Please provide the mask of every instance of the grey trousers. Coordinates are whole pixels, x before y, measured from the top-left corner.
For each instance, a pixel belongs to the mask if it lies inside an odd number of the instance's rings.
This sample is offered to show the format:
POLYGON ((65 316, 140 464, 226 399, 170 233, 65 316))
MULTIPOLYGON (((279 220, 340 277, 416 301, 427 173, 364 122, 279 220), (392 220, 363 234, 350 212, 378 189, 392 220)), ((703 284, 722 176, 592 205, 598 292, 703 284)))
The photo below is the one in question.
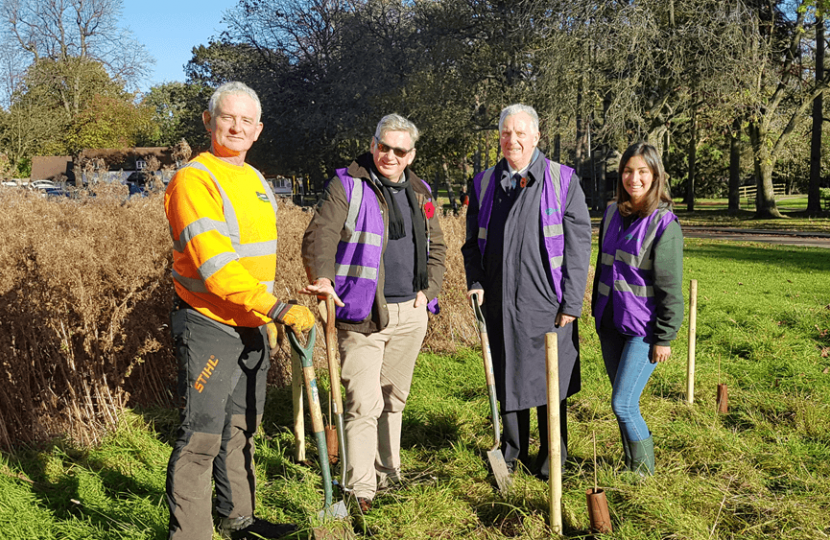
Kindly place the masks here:
POLYGON ((426 306, 415 308, 413 301, 388 305, 390 321, 384 330, 369 334, 347 331, 339 331, 339 344, 342 366, 341 378, 346 391, 345 416, 345 429, 348 467, 346 477, 347 487, 352 488, 357 497, 372 499, 377 489, 377 478, 396 477, 400 474, 400 446, 402 414, 410 390, 415 363, 426 333, 428 318, 426 306))
POLYGON ((253 515, 255 498, 254 447, 253 437, 263 415, 269 359, 269 352, 263 328, 233 327, 216 322, 189 308, 181 308, 171 312, 171 328, 178 365, 178 392, 182 407, 180 412, 181 422, 168 465, 166 486, 168 505, 170 509, 169 538, 176 540, 209 540, 213 534, 211 480, 216 486, 216 511, 220 518, 233 518, 253 515))

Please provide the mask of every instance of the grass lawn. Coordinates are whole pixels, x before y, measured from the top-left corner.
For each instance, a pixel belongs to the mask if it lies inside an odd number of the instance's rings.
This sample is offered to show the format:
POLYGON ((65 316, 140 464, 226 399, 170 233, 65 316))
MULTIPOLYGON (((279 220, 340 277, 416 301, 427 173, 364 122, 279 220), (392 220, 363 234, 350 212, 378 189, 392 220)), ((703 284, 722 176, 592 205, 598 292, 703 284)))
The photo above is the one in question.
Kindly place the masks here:
MULTIPOLYGON (((610 405, 610 390, 589 313, 581 319, 583 390, 569 401, 570 457, 564 472, 563 512, 566 537, 589 538, 585 490, 593 486, 595 472, 608 497, 615 539, 827 539, 830 533, 830 271, 826 250, 746 243, 742 245, 687 238, 684 279, 698 279, 696 396, 693 406, 686 403, 687 324, 674 344, 672 360, 657 369, 642 398, 642 409, 656 440, 657 475, 640 483, 621 474, 622 454, 617 426, 610 405), (728 384, 730 411, 722 416, 715 409, 716 384, 728 384), (598 461, 594 467, 591 434, 596 433, 598 461)), ((520 471, 508 497, 497 494, 485 457, 492 443, 487 397, 479 351, 466 349, 454 355, 421 354, 405 416, 402 460, 411 483, 401 491, 378 495, 374 511, 358 527, 359 533, 385 539, 453 539, 548 538, 548 485, 520 471)), ((173 410, 127 411, 119 429, 97 448, 77 448, 62 442, 0 454, 0 539, 166 539, 165 470, 177 417, 173 410)), ((290 389, 272 389, 257 446, 259 515, 270 520, 299 522, 305 528, 299 538, 309 538, 309 518, 322 507, 319 473, 315 467, 293 463, 290 389)))

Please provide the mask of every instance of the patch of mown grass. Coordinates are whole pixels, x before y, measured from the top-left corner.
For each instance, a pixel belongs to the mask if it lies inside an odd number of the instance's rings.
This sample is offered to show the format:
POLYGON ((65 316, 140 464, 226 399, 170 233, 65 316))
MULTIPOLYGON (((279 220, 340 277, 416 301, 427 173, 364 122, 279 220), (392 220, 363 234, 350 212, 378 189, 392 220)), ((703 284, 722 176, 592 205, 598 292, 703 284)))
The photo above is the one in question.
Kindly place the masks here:
MULTIPOLYGON (((659 366, 643 395, 642 408, 656 442, 657 476, 640 482, 623 473, 619 432, 610 405, 610 389, 587 307, 580 324, 583 390, 569 400, 569 459, 563 474, 563 514, 566 537, 589 538, 585 491, 594 485, 594 471, 607 496, 616 539, 822 539, 830 535, 830 359, 830 292, 825 250, 767 245, 740 245, 701 240, 686 240, 684 282, 688 301, 688 280, 698 279, 695 404, 686 403, 687 324, 679 332, 670 362, 659 366), (729 412, 718 415, 715 402, 717 383, 729 385, 729 412), (597 462, 594 466, 592 434, 597 438, 597 462)), ((513 491, 504 498, 497 492, 485 457, 493 442, 480 351, 463 348, 454 355, 422 354, 418 361, 411 397, 404 415, 403 462, 409 483, 398 491, 378 494, 372 513, 354 524, 360 536, 388 539, 548 539, 548 485, 523 471, 516 474, 513 491)), ((94 448, 77 448, 62 442, 3 455, 0 466, 0 537, 14 539, 161 539, 166 537, 165 470, 177 419, 175 411, 158 409, 125 413, 117 430, 94 448)), ((270 388, 263 428, 257 438, 258 515, 274 521, 301 523, 300 538, 310 538, 310 521, 323 505, 313 436, 307 436, 309 465, 294 463, 290 388, 270 388)), ((328 386, 324 372, 320 375, 321 388, 328 386)))

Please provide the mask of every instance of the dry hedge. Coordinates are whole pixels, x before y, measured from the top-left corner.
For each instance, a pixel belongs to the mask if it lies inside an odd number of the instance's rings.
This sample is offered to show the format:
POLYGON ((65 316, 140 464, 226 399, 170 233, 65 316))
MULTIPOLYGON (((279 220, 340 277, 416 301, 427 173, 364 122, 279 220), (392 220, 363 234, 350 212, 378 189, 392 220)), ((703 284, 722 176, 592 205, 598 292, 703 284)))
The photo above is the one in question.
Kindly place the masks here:
MULTIPOLYGON (((95 443, 116 421, 123 407, 174 403, 176 369, 167 324, 173 289, 170 275, 171 245, 161 195, 126 200, 126 186, 99 188, 93 197, 85 196, 78 200, 45 198, 37 194, 8 188, 0 191, 2 243, 0 247, 0 354, 6 383, 0 395, 0 447, 66 436, 82 445, 95 443)), ((460 249, 464 236, 464 215, 440 218, 448 244, 447 270, 440 313, 431 320, 425 344, 427 350, 447 352, 476 343, 473 316, 466 303, 464 273, 460 249)), ((312 213, 308 210, 281 201, 279 219, 280 236, 276 294, 280 298, 293 297, 306 281, 300 254, 300 240, 312 213)), ((270 380, 275 384, 283 384, 289 379, 287 343, 275 356, 270 380)), ((318 341, 315 358, 322 365, 325 355, 322 336, 318 341)), ((311 298, 299 297, 308 306, 317 302, 311 298)))

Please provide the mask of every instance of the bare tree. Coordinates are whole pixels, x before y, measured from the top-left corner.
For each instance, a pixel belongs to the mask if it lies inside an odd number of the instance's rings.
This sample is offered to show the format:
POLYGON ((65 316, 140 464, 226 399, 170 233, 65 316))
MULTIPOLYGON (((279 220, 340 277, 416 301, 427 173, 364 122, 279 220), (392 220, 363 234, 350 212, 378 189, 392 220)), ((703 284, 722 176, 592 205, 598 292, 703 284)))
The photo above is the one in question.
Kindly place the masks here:
MULTIPOLYGON (((554 118, 572 118, 582 120, 575 123, 577 145, 590 131, 593 147, 609 146, 620 150, 634 140, 645 140, 662 151, 668 147, 673 132, 699 136, 700 140, 683 145, 692 154, 703 139, 703 134, 689 128, 695 117, 697 125, 729 125, 735 104, 745 83, 743 51, 752 43, 752 26, 747 23, 749 12, 741 2, 721 2, 717 0, 643 0, 635 2, 606 2, 598 0, 559 0, 553 9, 557 23, 547 31, 545 53, 537 56, 545 63, 541 72, 549 106, 545 113, 554 118)), ((689 175, 687 202, 693 205, 693 177, 689 175)))
POLYGON ((122 8, 122 0, 3 0, 0 4, 0 20, 7 35, 12 37, 21 49, 28 53, 33 64, 44 57, 61 62, 75 57, 93 60, 105 66, 109 74, 126 85, 134 86, 148 74, 148 69, 154 62, 143 46, 134 39, 129 32, 119 28, 117 24, 122 8))
POLYGON ((810 78, 811 66, 804 66, 805 21, 809 13, 815 6, 814 0, 800 0, 793 20, 785 20, 783 12, 774 12, 755 54, 747 59, 747 65, 755 67, 757 76, 756 83, 752 89, 755 102, 748 128, 752 146, 757 185, 756 204, 756 217, 767 218, 782 217, 776 205, 773 184, 773 172, 776 160, 786 152, 786 144, 792 135, 799 132, 799 127, 805 122, 807 110, 811 107, 815 98, 823 94, 830 84, 830 74, 826 73, 822 79, 810 78))
POLYGON ((11 102, 12 95, 19 85, 25 73, 27 65, 25 56, 27 55, 18 45, 12 36, 0 36, 0 106, 8 106, 11 102))

